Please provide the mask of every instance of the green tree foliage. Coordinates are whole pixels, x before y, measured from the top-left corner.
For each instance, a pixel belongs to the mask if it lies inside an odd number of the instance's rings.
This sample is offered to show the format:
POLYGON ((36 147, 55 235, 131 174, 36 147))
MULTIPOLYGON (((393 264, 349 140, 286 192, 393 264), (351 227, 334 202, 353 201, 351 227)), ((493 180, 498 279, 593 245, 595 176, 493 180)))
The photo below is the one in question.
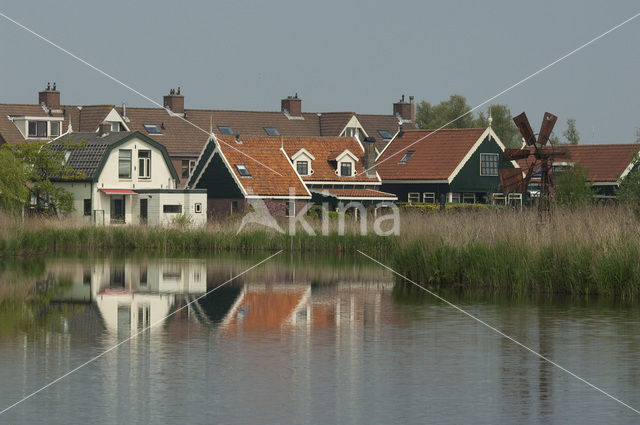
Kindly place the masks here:
POLYGON ((620 203, 630 206, 640 212, 640 167, 635 167, 626 177, 621 183, 616 193, 620 203))
POLYGON ((552 145, 568 145, 566 144, 576 145, 579 143, 580 137, 579 133, 576 127, 576 120, 570 117, 567 121, 567 129, 562 133, 564 140, 560 139, 555 133, 552 133, 549 140, 552 145))
POLYGON ((447 128, 469 128, 473 127, 474 121, 473 114, 468 112, 472 109, 467 103, 466 97, 455 94, 450 96, 449 100, 443 101, 437 105, 433 106, 424 100, 417 105, 416 116, 416 124, 419 128, 428 129, 436 129, 447 125, 447 128))
MULTIPOLYGON (((461 128, 486 127, 489 125, 488 116, 481 112, 476 119, 471 112, 471 108, 468 104, 465 96, 454 94, 449 99, 434 106, 424 100, 417 105, 416 116, 416 127, 426 129, 437 129, 446 125, 446 128, 461 128)), ((490 106, 492 121, 492 127, 502 142, 508 147, 517 148, 521 146, 521 138, 519 132, 512 119, 511 112, 507 105, 496 104, 490 106)))
POLYGON ((60 213, 66 213, 73 210, 73 197, 71 193, 64 189, 53 184, 51 179, 70 180, 83 178, 84 174, 76 171, 65 163, 65 153, 80 146, 79 145, 63 144, 64 148, 59 150, 53 149, 50 144, 37 142, 27 142, 14 145, 4 145, 2 149, 8 149, 13 156, 21 165, 26 180, 22 185, 27 187, 29 205, 36 213, 54 215, 60 213))
MULTIPOLYGON (((506 147, 511 148, 519 148, 522 144, 522 139, 519 131, 513 120, 510 110, 507 105, 496 104, 489 106, 492 120, 492 128, 506 147)), ((487 127, 489 123, 488 117, 481 112, 475 121, 473 126, 480 127, 487 127)))
POLYGON ((591 184, 587 179, 587 169, 578 164, 574 166, 556 174, 555 185, 556 183, 556 190, 555 199, 558 204, 565 205, 574 208, 585 206, 594 202, 595 198, 595 192, 591 184))
POLYGON ((16 159, 11 149, 7 149, 6 145, 0 148, 0 205, 4 211, 14 214, 21 212, 23 207, 27 204, 29 197, 29 190, 27 186, 28 176, 22 163, 16 159))

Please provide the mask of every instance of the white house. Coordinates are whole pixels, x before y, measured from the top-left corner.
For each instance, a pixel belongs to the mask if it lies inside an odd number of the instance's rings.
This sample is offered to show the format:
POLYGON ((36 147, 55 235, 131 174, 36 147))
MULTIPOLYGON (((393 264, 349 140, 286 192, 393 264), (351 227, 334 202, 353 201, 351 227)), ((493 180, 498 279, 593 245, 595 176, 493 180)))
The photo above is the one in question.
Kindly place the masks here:
POLYGON ((84 174, 82 178, 71 180, 57 180, 53 183, 73 193, 75 211, 70 214, 77 220, 97 224, 144 224, 159 225, 168 224, 183 215, 193 224, 202 225, 206 223, 207 211, 207 199, 206 190, 190 190, 176 189, 180 180, 164 146, 140 132, 107 132, 101 126, 101 131, 86 133, 68 133, 52 142, 52 147, 57 150, 64 150, 64 160, 67 165, 84 174))

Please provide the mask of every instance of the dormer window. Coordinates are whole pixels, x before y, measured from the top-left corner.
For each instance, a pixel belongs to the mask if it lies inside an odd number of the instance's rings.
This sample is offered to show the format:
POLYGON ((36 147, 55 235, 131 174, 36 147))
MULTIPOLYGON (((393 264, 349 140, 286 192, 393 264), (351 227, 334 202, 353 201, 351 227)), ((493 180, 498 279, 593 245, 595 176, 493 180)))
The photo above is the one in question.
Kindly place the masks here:
POLYGON ((143 124, 143 126, 148 133, 148 134, 161 135, 162 133, 156 124, 143 124))
POLYGON ((47 121, 29 121, 28 126, 28 133, 29 137, 47 137, 47 121))
POLYGON ((52 137, 56 137, 60 135, 60 123, 56 121, 52 121, 51 123, 50 121, 50 136, 52 137))
POLYGON ((305 176, 309 174, 309 163, 306 161, 297 161, 296 164, 297 171, 301 176, 305 176))
POLYGON ((239 174, 243 177, 251 177, 251 175, 248 170, 244 164, 235 164, 235 166, 239 174))
POLYGON ((119 122, 111 122, 111 132, 118 132, 122 131, 121 128, 121 123, 119 122))
POLYGON ((340 165, 340 176, 344 177, 348 177, 352 176, 352 163, 350 162, 341 162, 340 165))

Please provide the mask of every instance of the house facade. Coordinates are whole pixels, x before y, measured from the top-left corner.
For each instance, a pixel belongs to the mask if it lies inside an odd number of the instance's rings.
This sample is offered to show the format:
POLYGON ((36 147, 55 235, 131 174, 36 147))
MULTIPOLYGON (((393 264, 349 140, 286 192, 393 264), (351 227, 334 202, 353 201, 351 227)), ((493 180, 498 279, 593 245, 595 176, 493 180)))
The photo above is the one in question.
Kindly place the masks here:
MULTIPOLYGON (((265 202, 271 214, 282 216, 292 216, 310 201, 318 204, 327 203, 332 210, 340 204, 346 205, 353 201, 372 206, 382 201, 395 201, 396 196, 378 190, 382 182, 376 172, 365 166, 367 156, 361 143, 353 137, 268 137, 256 136, 236 137, 212 136, 200 157, 187 187, 207 189, 209 208, 213 215, 222 216, 244 211, 252 199, 259 199, 265 202)), ((371 140, 367 144, 369 148, 369 162, 374 169, 375 142, 371 140)))
POLYGON ((58 179, 54 183, 72 193, 75 210, 70 216, 77 221, 101 225, 112 224, 139 224, 162 225, 169 224, 184 214, 193 225, 201 225, 206 223, 206 192, 202 190, 176 190, 179 180, 165 147, 142 133, 108 132, 109 127, 105 124, 99 132, 65 134, 52 142, 52 148, 64 152, 65 163, 76 171, 82 173, 83 177, 71 181, 58 179))
POLYGON ((500 181, 497 169, 518 167, 516 162, 502 163, 502 155, 505 148, 493 130, 489 128, 426 130, 412 130, 402 131, 393 138, 376 160, 376 167, 382 179, 381 190, 395 194, 400 202, 412 202, 439 203, 443 198, 446 202, 461 203, 485 203, 490 201, 493 194, 500 191, 500 181))

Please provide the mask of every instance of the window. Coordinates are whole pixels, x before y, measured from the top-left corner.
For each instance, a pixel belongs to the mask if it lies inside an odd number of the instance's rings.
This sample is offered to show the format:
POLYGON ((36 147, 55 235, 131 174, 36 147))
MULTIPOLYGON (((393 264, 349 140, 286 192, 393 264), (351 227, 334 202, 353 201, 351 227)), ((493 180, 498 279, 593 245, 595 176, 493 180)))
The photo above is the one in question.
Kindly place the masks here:
POLYGON ((273 127, 264 127, 265 132, 270 136, 279 136, 280 134, 277 128, 273 127))
POLYGON ((248 170, 244 164, 235 164, 236 169, 237 169, 239 174, 243 177, 251 177, 251 175, 248 170))
POLYGON ((475 193, 463 193, 462 200, 463 203, 470 203, 475 204, 476 200, 475 197, 475 193))
POLYGON ((238 212, 238 208, 239 204, 238 201, 234 200, 230 202, 230 213, 233 214, 238 212))
POLYGON ((157 135, 162 134, 160 130, 157 125, 153 124, 144 124, 143 126, 148 133, 151 134, 155 134, 157 135))
POLYGON ((435 193, 430 192, 427 192, 423 193, 423 202, 426 203, 436 203, 436 200, 435 193))
POLYGON ((178 205, 180 204, 176 205, 163 205, 163 212, 166 213, 172 213, 181 214, 182 212, 182 205, 178 205))
POLYGON ((295 217, 295 201, 286 201, 285 204, 285 216, 288 217, 295 217))
POLYGON ((52 137, 56 137, 60 135, 60 123, 56 121, 52 121, 51 123, 50 121, 50 134, 52 137))
POLYGON ((340 165, 340 175, 346 177, 352 176, 352 164, 349 162, 341 162, 340 165))
POLYGON ((399 164, 405 164, 411 157, 414 153, 413 149, 409 151, 407 151, 404 156, 403 156, 399 162, 399 164))
POLYGON ((28 135, 32 137, 47 137, 47 121, 28 121, 28 135))
POLYGON ((114 132, 120 132, 121 130, 121 123, 119 122, 111 122, 111 131, 114 132))
POLYGON ((195 203, 194 208, 195 213, 202 213, 202 204, 200 203, 195 203))
POLYGON ((480 153, 480 176, 497 176, 498 174, 499 155, 491 153, 480 153))
POLYGON ((378 130, 378 132, 383 139, 390 139, 394 136, 387 130, 378 130))
POLYGON ((221 134, 226 135, 233 135, 234 132, 230 126, 218 126, 218 128, 221 134))
POLYGON ((132 150, 119 150, 119 178, 123 179, 127 179, 131 178, 131 174, 132 150))
POLYGON ((356 137, 360 138, 361 134, 360 130, 358 128, 354 127, 347 127, 345 131, 345 136, 348 137, 356 137))
POLYGON ((92 272, 90 268, 87 268, 83 270, 83 285, 91 285, 92 277, 92 272))
POLYGON ((181 174, 182 178, 188 178, 192 174, 195 167, 196 161, 192 160, 182 160, 181 167, 181 174))
POLYGON ((83 210, 84 216, 91 216, 92 205, 91 204, 91 199, 84 199, 83 206, 83 210))
POLYGON ((296 164, 297 172, 301 175, 308 175, 309 173, 308 166, 308 162, 306 161, 297 161, 296 164))
POLYGON ((458 193, 452 193, 451 196, 451 202, 454 203, 460 203, 460 194, 458 193))
POLYGON ((150 168, 151 150, 138 150, 139 168, 139 177, 147 179, 150 178, 150 168))
POLYGON ((416 192, 412 192, 408 193, 408 202, 410 203, 417 202, 415 203, 420 202, 420 193, 416 192))

